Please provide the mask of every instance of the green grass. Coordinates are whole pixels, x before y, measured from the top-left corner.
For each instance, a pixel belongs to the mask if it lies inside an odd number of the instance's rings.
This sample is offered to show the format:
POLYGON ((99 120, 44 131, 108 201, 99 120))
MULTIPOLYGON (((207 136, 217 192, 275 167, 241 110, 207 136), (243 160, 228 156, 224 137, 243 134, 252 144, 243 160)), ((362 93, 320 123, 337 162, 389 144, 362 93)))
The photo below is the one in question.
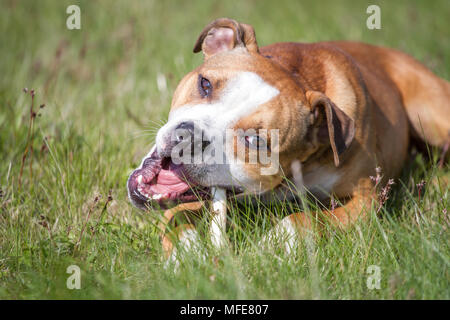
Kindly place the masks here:
POLYGON ((163 1, 1 1, 0 20, 0 187, 0 299, 147 298, 171 299, 186 298, 228 298, 417 299, 450 299, 449 250, 449 166, 439 169, 421 155, 411 157, 381 213, 345 232, 329 230, 327 236, 303 241, 296 255, 288 259, 280 251, 275 254, 262 250, 256 242, 272 224, 271 216, 287 215, 286 204, 277 204, 265 209, 247 206, 232 209, 230 232, 231 248, 217 257, 212 252, 204 262, 195 257, 188 258, 177 273, 165 268, 157 232, 152 222, 158 213, 142 213, 132 207, 127 200, 125 184, 128 175, 150 148, 156 128, 167 118, 172 91, 183 75, 201 63, 202 56, 192 54, 192 47, 201 29, 214 18, 225 16, 254 25, 260 46, 280 41, 356 40, 398 48, 413 55, 442 77, 450 79, 450 7, 448 1, 376 1, 382 9, 382 29, 370 31, 365 27, 366 9, 373 1, 188 1, 173 2, 163 1), (65 28, 66 6, 78 2, 81 8, 82 29, 70 31, 65 28), (66 268, 73 263, 81 268, 81 290, 68 290, 66 268), (381 268, 381 289, 372 291, 367 288, 367 267, 376 264, 381 268), (39 114, 35 119, 32 138, 28 139, 30 95, 22 92, 23 87, 36 90, 35 107, 39 114), (35 152, 25 160, 22 182, 19 187, 21 160, 29 140, 35 152), (419 198, 416 184, 422 180, 427 182, 419 198), (167 88, 157 85, 157 76, 166 80, 167 88), (113 199, 103 211, 110 189, 113 199), (94 198, 102 195, 95 205, 94 198))

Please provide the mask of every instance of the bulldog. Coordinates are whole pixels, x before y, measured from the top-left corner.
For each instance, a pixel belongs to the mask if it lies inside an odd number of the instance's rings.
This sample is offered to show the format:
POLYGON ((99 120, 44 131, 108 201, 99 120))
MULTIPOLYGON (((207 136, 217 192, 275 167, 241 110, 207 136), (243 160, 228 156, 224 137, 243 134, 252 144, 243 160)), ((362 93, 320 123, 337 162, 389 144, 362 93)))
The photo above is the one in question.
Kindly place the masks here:
MULTIPOLYGON (((157 207, 166 209, 161 227, 164 231, 178 213, 197 213, 207 206, 211 199, 222 201, 222 210, 212 210, 213 220, 216 211, 223 215, 212 229, 216 240, 218 230, 223 232, 225 227, 224 213, 227 198, 254 197, 262 201, 273 199, 288 201, 296 197, 286 180, 294 180, 296 188, 315 197, 325 204, 331 199, 338 200, 341 205, 330 210, 324 205, 324 210, 313 215, 297 212, 285 217, 274 229, 300 237, 312 228, 314 219, 327 219, 340 228, 349 226, 359 218, 364 218, 377 196, 376 185, 384 185, 388 179, 397 177, 405 162, 412 141, 421 141, 432 146, 447 148, 450 140, 450 83, 438 77, 420 63, 408 55, 396 50, 357 42, 337 41, 314 43, 277 43, 259 48, 253 27, 224 17, 208 24, 197 39, 193 51, 203 53, 203 64, 185 75, 175 90, 167 123, 159 129, 154 146, 136 170, 131 173, 127 183, 129 199, 137 207, 143 209, 157 207), (195 158, 193 148, 203 152, 211 146, 225 161, 210 161, 212 156, 195 158), (265 153, 277 161, 249 161, 250 152, 265 153), (382 169, 381 181, 374 181, 376 167, 382 169)), ((162 244, 168 257, 173 252, 175 240, 188 246, 200 239, 193 224, 184 224, 163 233, 162 244)), ((219 247, 227 242, 214 241, 219 247)))

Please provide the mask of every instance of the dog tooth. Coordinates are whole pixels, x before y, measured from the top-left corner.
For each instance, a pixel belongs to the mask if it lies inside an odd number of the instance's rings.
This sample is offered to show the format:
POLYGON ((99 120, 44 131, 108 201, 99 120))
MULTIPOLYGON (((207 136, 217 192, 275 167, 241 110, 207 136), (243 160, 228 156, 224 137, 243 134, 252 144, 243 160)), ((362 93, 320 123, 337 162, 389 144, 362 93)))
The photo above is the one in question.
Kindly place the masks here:
POLYGON ((143 180, 143 176, 141 175, 139 175, 137 179, 137 182, 140 184, 142 184, 143 180))
POLYGON ((162 198, 162 194, 156 194, 152 196, 152 199, 155 200, 160 200, 158 199, 162 198))

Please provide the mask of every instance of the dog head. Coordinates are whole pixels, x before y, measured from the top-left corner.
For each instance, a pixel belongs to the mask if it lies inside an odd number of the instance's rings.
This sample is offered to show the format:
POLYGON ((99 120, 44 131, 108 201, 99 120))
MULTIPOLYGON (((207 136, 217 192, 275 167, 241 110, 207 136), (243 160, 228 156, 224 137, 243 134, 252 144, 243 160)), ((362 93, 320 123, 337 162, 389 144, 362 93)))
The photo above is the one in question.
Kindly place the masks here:
POLYGON ((305 91, 291 75, 277 63, 260 54, 253 27, 229 19, 218 19, 207 25, 200 35, 194 47, 194 52, 203 52, 204 58, 203 64, 185 76, 175 90, 167 123, 158 131, 155 145, 136 170, 130 176, 128 182, 129 197, 135 206, 143 208, 154 202, 163 208, 171 203, 192 201, 209 198, 210 187, 220 187, 229 190, 230 194, 263 194, 280 186, 284 177, 290 175, 290 165, 294 160, 304 161, 325 143, 333 149, 335 164, 339 166, 339 154, 343 152, 353 137, 352 121, 347 117, 322 93, 305 91))

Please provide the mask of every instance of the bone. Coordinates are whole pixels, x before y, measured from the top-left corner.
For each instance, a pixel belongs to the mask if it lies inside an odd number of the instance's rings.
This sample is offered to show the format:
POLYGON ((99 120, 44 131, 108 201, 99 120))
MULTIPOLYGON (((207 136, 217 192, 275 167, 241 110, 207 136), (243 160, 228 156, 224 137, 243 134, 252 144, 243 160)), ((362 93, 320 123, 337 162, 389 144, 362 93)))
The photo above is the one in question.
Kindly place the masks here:
POLYGON ((225 236, 226 229, 227 207, 226 190, 221 188, 212 188, 211 190, 212 194, 213 214, 210 230, 212 244, 219 249, 225 246, 227 242, 225 236))

